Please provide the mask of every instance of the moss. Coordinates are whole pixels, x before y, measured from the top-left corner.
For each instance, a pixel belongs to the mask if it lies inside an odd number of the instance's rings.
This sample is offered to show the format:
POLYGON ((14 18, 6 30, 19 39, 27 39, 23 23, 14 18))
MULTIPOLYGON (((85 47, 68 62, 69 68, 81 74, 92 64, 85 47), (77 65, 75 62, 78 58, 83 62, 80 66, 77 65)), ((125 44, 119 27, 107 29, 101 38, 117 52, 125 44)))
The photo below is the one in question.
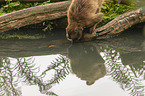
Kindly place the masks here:
POLYGON ((26 30, 25 29, 19 30, 15 29, 13 30, 1 33, 0 34, 0 39, 42 39, 46 37, 44 31, 43 33, 40 28, 40 30, 37 31, 39 32, 36 32, 37 28, 36 30, 32 29, 26 30))
POLYGON ((23 35, 15 34, 11 35, 7 34, 7 36, 5 33, 5 36, 1 35, 0 34, 0 39, 42 39, 46 37, 44 36, 45 37, 41 36, 33 36, 23 35))

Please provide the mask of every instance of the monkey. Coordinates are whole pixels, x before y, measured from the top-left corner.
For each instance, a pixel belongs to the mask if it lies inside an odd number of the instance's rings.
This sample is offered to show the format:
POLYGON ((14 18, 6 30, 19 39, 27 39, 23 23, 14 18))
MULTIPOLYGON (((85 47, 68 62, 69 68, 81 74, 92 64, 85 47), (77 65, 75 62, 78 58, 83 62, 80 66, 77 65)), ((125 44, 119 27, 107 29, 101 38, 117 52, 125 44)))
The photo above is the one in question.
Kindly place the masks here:
POLYGON ((66 29, 66 38, 67 36, 68 40, 77 41, 82 40, 85 35, 86 33, 87 35, 85 36, 90 36, 95 28, 96 28, 96 26, 101 20, 104 14, 100 12, 101 10, 102 2, 103 4, 104 0, 72 0, 72 2, 69 7, 67 12, 68 24, 67 28, 66 29), (89 32, 88 33, 84 32, 85 29, 89 29, 89 32))

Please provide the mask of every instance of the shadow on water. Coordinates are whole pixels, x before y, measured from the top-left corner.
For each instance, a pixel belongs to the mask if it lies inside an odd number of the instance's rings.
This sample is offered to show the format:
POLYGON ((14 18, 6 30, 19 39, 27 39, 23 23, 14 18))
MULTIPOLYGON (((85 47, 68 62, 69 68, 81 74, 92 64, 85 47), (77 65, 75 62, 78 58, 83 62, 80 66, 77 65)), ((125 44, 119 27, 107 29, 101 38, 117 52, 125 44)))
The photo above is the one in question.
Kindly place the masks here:
POLYGON ((21 87, 19 83, 20 81, 28 85, 36 85, 39 87, 39 91, 43 94, 57 96, 57 94, 51 91, 51 88, 61 81, 62 81, 71 73, 75 74, 79 79, 86 81, 86 85, 93 85, 97 80, 106 76, 110 76, 115 82, 119 83, 122 89, 128 92, 132 96, 144 96, 145 94, 144 92, 145 86, 144 82, 145 80, 145 37, 143 34, 144 27, 138 28, 135 27, 128 30, 118 36, 111 39, 99 41, 95 41, 82 43, 72 44, 65 39, 49 40, 42 39, 44 40, 0 40, 0 96, 21 96, 22 92, 21 93, 20 87, 21 87), (54 54, 60 54, 56 59, 49 64, 46 69, 41 72, 39 67, 35 65, 35 59, 32 57, 34 56, 51 55, 54 54), (46 80, 42 79, 47 77, 47 72, 54 70, 53 77, 46 80), (12 58, 15 59, 15 63, 12 62, 12 58))

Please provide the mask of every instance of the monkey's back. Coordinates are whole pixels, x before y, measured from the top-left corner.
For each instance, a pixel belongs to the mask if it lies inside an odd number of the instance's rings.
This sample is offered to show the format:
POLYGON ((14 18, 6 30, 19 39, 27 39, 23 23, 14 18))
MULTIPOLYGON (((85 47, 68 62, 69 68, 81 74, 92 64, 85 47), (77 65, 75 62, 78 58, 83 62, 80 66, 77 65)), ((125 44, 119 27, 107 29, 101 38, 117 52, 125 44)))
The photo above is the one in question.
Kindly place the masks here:
POLYGON ((70 19, 76 21, 84 20, 88 19, 92 17, 92 14, 95 14, 97 9, 99 6, 98 4, 100 0, 72 0, 72 2, 68 10, 68 19, 70 19))

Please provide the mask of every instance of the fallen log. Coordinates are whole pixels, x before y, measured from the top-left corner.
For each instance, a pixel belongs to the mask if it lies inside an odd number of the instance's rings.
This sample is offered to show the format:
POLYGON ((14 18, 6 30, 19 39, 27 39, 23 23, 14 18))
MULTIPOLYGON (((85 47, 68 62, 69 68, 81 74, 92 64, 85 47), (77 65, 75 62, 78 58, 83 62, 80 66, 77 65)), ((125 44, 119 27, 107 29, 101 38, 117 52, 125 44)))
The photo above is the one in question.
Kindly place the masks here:
POLYGON ((49 20, 53 20, 58 18, 62 18, 66 16, 67 12, 66 11, 71 2, 72 1, 63 1, 65 2, 53 3, 45 5, 42 5, 38 6, 25 9, 17 11, 10 13, 0 16, 0 32, 2 32, 17 28, 28 25, 39 23, 43 21, 49 20))
POLYGON ((127 12, 117 17, 113 20, 105 25, 101 27, 96 29, 94 32, 95 33, 96 33, 94 37, 91 38, 97 37, 95 38, 99 39, 108 38, 108 37, 113 36, 133 26, 134 25, 144 22, 145 22, 145 7, 141 7, 143 8, 138 8, 138 9, 127 12))

